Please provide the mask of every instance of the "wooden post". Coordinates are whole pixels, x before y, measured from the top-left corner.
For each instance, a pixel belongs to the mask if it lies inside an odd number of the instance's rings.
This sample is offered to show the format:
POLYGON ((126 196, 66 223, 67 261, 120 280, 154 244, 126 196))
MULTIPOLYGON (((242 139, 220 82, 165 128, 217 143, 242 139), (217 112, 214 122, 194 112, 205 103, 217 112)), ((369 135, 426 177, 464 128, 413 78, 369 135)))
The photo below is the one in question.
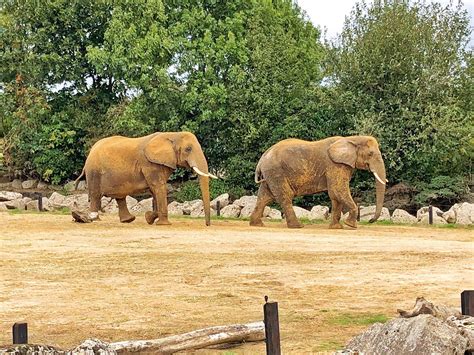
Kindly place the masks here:
POLYGON ((360 221, 360 205, 357 205, 357 221, 360 221))
POLYGON ((218 216, 220 216, 220 203, 219 199, 216 203, 217 215, 218 216))
POLYGON ((429 224, 432 225, 433 223, 433 209, 431 205, 429 207, 429 224))
POLYGON ((474 316, 474 290, 464 290, 461 294, 461 310, 462 315, 465 315, 474 316))
POLYGON ((42 194, 41 193, 37 193, 38 205, 38 209, 41 213, 43 210, 42 194))
POLYGON ((27 344, 28 342, 28 338, 27 323, 15 323, 12 328, 13 340, 13 344, 27 344))
MULTIPOLYGON (((266 355, 281 355, 280 340, 279 324, 278 309, 278 302, 266 302, 264 305, 264 315, 266 350, 266 355)), ((269 297, 265 296, 265 300, 267 301, 269 297)))

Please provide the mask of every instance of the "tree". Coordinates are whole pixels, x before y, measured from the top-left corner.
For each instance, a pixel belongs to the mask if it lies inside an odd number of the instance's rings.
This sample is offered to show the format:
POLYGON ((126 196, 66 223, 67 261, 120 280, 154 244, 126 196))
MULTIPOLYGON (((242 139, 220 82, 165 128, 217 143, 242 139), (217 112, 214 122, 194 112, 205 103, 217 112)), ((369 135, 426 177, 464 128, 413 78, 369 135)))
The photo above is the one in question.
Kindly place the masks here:
POLYGON ((346 120, 348 133, 372 134, 379 138, 386 163, 388 177, 392 183, 403 180, 415 183, 419 181, 429 182, 433 177, 444 175, 454 177, 467 176, 473 155, 472 50, 467 48, 470 36, 469 17, 461 5, 444 7, 437 3, 427 4, 422 1, 384 0, 372 3, 359 2, 346 20, 343 30, 337 41, 331 43, 327 63, 328 82, 335 95, 335 105, 340 107, 341 122, 346 120))

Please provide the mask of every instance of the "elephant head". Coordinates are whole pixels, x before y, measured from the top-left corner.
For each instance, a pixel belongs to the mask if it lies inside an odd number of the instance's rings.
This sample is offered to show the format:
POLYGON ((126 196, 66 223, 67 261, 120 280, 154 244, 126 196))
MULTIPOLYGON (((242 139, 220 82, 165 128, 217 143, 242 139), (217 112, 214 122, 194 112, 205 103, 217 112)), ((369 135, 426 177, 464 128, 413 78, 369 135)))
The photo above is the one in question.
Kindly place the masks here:
POLYGON ((208 172, 208 165, 200 144, 195 135, 189 132, 174 132, 172 133, 160 133, 155 135, 145 146, 144 151, 146 158, 151 162, 166 166, 174 170, 179 166, 193 169, 199 176, 199 181, 204 207, 206 225, 210 226, 210 206, 209 183, 209 177, 218 178, 208 172))
POLYGON ((374 175, 376 179, 376 209, 374 217, 370 221, 371 223, 376 221, 379 217, 381 213, 383 205, 386 183, 386 173, 384 164, 377 140, 370 136, 352 136, 350 137, 342 137, 330 145, 328 149, 329 156, 335 163, 342 163, 354 168, 365 170, 370 170, 374 175))

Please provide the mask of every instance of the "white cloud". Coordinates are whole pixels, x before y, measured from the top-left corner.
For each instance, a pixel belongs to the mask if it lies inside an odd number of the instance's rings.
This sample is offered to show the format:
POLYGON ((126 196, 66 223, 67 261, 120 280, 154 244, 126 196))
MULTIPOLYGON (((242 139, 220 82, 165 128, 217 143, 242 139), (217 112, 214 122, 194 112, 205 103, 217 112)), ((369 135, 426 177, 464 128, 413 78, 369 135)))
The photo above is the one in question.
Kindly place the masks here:
MULTIPOLYGON (((336 34, 341 32, 344 22, 345 16, 349 14, 354 5, 356 4, 357 0, 296 0, 299 6, 307 13, 313 24, 323 29, 327 29, 327 35, 331 38, 335 36, 336 34)), ((469 13, 471 18, 471 24, 473 23, 474 13, 474 0, 466 0, 462 2, 469 13)), ((446 5, 452 2, 457 4, 457 1, 447 0, 430 1, 430 2, 439 2, 446 5)))

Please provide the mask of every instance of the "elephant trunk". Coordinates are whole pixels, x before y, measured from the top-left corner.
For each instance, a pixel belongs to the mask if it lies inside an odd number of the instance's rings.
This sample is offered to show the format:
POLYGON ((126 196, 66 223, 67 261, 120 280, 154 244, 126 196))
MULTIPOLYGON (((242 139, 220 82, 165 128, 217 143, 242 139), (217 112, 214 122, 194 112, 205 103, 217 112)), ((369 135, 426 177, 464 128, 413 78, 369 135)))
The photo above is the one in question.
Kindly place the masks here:
POLYGON ((370 219, 370 223, 374 222, 380 217, 382 210, 384 201, 384 197, 386 186, 386 173, 384 163, 381 157, 375 164, 371 165, 371 171, 373 172, 376 179, 376 208, 374 217, 370 219))
POLYGON ((199 183, 201 191, 204 209, 205 217, 205 222, 208 227, 210 224, 210 204, 209 183, 209 177, 199 175, 199 183))
POLYGON ((189 166, 198 174, 199 182, 202 198, 206 225, 209 226, 210 224, 210 202, 209 181, 210 177, 214 177, 214 175, 208 173, 208 166, 207 162, 203 153, 200 154, 194 156, 192 160, 188 162, 189 166))

